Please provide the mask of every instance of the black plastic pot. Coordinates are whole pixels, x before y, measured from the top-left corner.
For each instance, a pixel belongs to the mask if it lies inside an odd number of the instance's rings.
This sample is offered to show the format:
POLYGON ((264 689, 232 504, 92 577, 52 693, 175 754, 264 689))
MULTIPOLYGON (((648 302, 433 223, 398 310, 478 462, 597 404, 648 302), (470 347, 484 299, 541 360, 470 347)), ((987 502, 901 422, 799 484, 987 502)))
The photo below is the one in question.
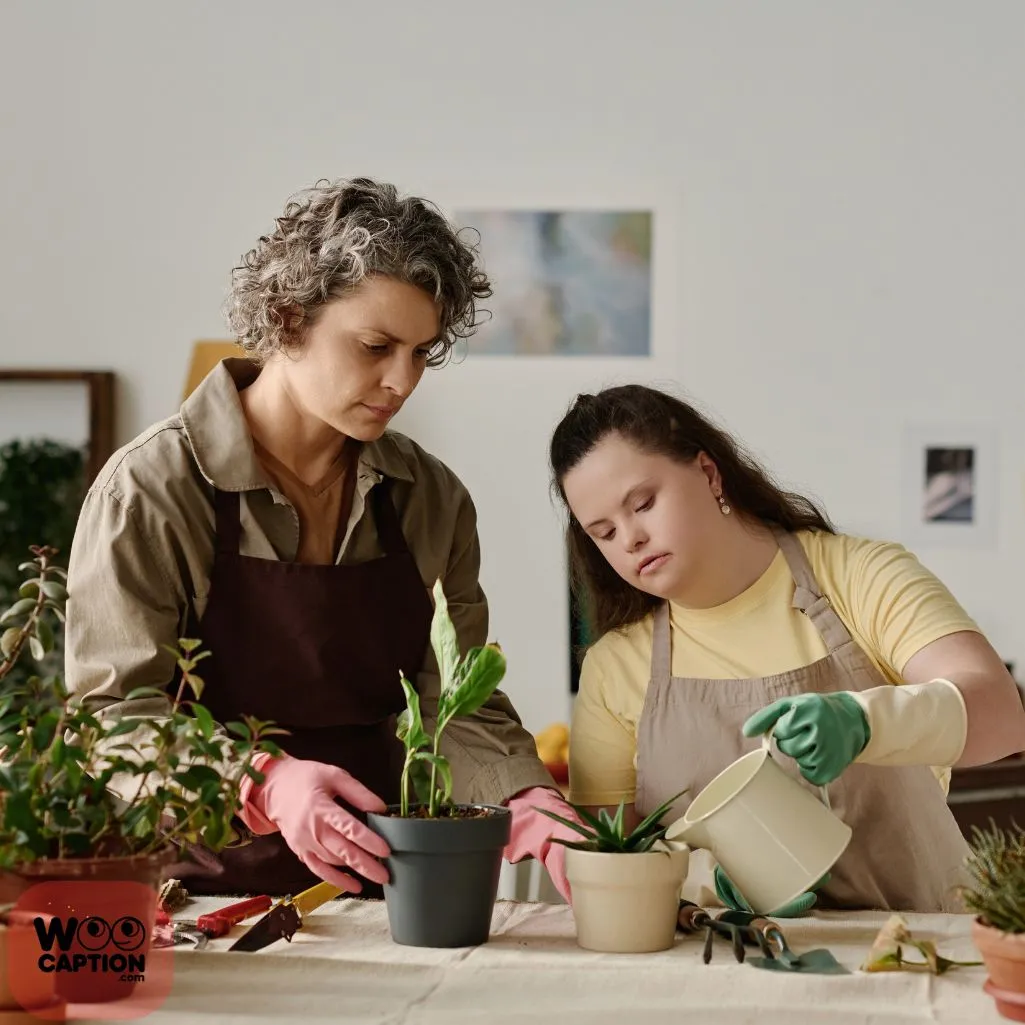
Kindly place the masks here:
POLYGON ((368 825, 385 839, 393 852, 385 861, 391 877, 384 890, 392 939, 399 944, 424 947, 459 947, 480 945, 488 941, 492 913, 498 889, 502 852, 510 839, 511 813, 504 807, 482 805, 461 807, 487 808, 489 815, 471 818, 448 817, 440 818, 399 817, 397 805, 388 809, 392 814, 368 813, 368 825))

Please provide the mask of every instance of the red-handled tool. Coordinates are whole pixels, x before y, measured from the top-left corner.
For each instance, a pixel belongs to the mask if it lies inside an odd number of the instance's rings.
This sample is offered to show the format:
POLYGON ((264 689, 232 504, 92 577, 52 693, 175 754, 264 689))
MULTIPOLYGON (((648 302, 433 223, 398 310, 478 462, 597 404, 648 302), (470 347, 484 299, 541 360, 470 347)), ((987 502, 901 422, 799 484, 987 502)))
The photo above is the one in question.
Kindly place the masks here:
POLYGON ((165 911, 157 909, 157 924, 165 924, 175 921, 179 924, 186 924, 198 929, 211 938, 226 936, 233 926, 245 919, 269 910, 274 900, 268 895, 260 895, 227 906, 218 910, 201 915, 195 921, 182 923, 172 919, 165 911))
POLYGON ((226 935, 234 925, 245 919, 269 910, 274 901, 267 895, 260 895, 228 906, 222 909, 198 916, 196 926, 213 938, 226 935))

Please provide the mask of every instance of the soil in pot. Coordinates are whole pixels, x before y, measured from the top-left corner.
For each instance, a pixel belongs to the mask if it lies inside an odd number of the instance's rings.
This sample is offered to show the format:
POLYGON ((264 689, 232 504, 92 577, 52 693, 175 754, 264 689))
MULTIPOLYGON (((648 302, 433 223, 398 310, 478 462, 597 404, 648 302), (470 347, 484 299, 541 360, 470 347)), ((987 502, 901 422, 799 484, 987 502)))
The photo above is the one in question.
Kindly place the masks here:
POLYGON ((566 870, 573 897, 572 907, 577 930, 577 942, 583 949, 619 953, 643 953, 669 949, 674 943, 680 894, 689 866, 689 850, 653 851, 642 853, 601 853, 567 848, 566 870))
POLYGON ((47 917, 42 939, 33 927, 34 950, 27 970, 50 976, 58 997, 70 1003, 107 1003, 131 997, 139 984, 145 981, 147 996, 170 981, 169 972, 159 970, 156 962, 167 960, 151 949, 158 894, 166 867, 175 860, 176 852, 169 850, 141 856, 86 859, 43 859, 4 876, 0 888, 9 897, 16 890, 17 910, 47 917))
POLYGON ((507 808, 487 805, 455 806, 449 814, 435 818, 426 817, 422 809, 412 808, 408 817, 401 817, 397 806, 390 807, 383 813, 368 813, 368 825, 388 842, 392 854, 384 861, 391 877, 384 890, 392 939, 399 944, 424 947, 463 947, 484 944, 489 937, 492 913, 498 889, 503 849, 510 840, 511 814, 507 808))
POLYGON ((972 923, 972 937, 983 958, 989 975, 989 982, 986 988, 995 999, 999 1013, 1010 1020, 1025 1021, 1025 934, 1006 933, 987 925, 977 919, 972 923))

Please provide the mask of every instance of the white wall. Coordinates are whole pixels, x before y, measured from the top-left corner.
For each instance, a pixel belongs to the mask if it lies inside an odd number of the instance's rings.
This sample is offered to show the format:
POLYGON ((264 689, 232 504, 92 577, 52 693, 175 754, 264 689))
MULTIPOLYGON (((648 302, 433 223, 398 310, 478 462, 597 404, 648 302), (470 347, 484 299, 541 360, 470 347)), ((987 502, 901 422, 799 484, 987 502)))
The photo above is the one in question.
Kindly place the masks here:
POLYGON ((269 224, 289 193, 319 177, 376 174, 451 208, 462 206, 651 206, 656 215, 654 354, 650 361, 470 358, 427 377, 401 423, 461 473, 477 499, 495 632, 510 656, 509 688, 530 728, 568 715, 565 588, 559 522, 547 495, 547 434, 575 392, 613 381, 677 382, 738 432, 788 482, 818 494, 842 527, 901 540, 900 459, 904 423, 922 419, 983 421, 999 431, 1001 499, 997 544, 987 549, 920 550, 1008 657, 1025 663, 1025 619, 1019 587, 1025 544, 1023 268, 1025 261, 1025 5, 1018 0, 790 0, 455 2, 111 2, 8 2, 0 9, 2 152, 0 191, 0 365, 111 367, 119 373, 122 441, 176 407, 191 340, 225 333, 218 311, 231 265, 269 224))

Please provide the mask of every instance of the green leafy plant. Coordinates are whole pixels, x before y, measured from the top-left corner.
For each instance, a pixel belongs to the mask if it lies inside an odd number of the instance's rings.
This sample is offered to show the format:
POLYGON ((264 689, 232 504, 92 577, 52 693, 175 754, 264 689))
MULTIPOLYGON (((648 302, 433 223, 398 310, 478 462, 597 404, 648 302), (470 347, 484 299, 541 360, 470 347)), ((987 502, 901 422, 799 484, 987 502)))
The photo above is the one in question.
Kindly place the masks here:
MULTIPOLYGON (((26 651, 36 661, 44 659, 65 616, 65 572, 53 563, 53 548, 32 548, 34 559, 20 566, 30 577, 21 585, 19 599, 2 617, 0 676, 0 869, 10 870, 43 858, 103 857, 148 854, 174 843, 199 842, 216 851, 237 838, 231 824, 243 778, 264 779, 251 763, 258 752, 281 753, 268 735, 285 732, 251 717, 218 728, 208 710, 198 702, 204 683, 194 670, 207 653, 198 651, 199 641, 183 639, 174 651, 181 678, 169 715, 163 718, 99 719, 81 701, 68 695, 61 676, 30 676, 26 682, 13 682, 12 669, 26 651)), ((165 694, 157 688, 137 688, 126 699, 165 694)))
POLYGON ((965 865, 972 883, 961 890, 963 903, 987 925, 1006 933, 1025 934, 1025 835, 1017 825, 1009 831, 999 828, 991 820, 990 828, 985 831, 974 825, 972 831, 971 853, 965 865))
POLYGON ((553 841, 575 849, 600 853, 644 853, 652 850, 664 836, 669 825, 662 825, 660 821, 679 797, 686 793, 685 789, 659 806, 631 830, 625 828, 625 801, 621 801, 615 812, 611 814, 603 807, 596 816, 582 806, 574 805, 574 810, 584 820, 583 824, 572 821, 546 809, 536 808, 543 814, 571 828, 584 837, 581 841, 558 839, 553 841))
MULTIPOLYGON (((46 438, 14 439, 0 445, 0 609, 6 608, 15 601, 23 576, 18 564, 33 541, 45 536, 55 548, 65 553, 69 552, 85 488, 85 449, 46 438)), ((58 671, 62 652, 59 633, 45 665, 58 671)), ((28 673, 19 672, 23 680, 28 673)))
POLYGON ((439 752, 443 731, 453 718, 472 714, 490 698, 505 675, 506 660, 497 642, 472 648, 464 655, 460 655, 457 633, 449 615, 447 602, 440 579, 433 586, 434 606, 430 637, 440 676, 440 690, 434 734, 428 733, 422 717, 418 692, 401 671, 400 680, 408 705, 398 717, 396 733, 406 749, 401 781, 400 815, 406 817, 411 814, 410 795, 411 784, 419 803, 414 813, 428 818, 451 814, 453 781, 449 761, 439 752))

